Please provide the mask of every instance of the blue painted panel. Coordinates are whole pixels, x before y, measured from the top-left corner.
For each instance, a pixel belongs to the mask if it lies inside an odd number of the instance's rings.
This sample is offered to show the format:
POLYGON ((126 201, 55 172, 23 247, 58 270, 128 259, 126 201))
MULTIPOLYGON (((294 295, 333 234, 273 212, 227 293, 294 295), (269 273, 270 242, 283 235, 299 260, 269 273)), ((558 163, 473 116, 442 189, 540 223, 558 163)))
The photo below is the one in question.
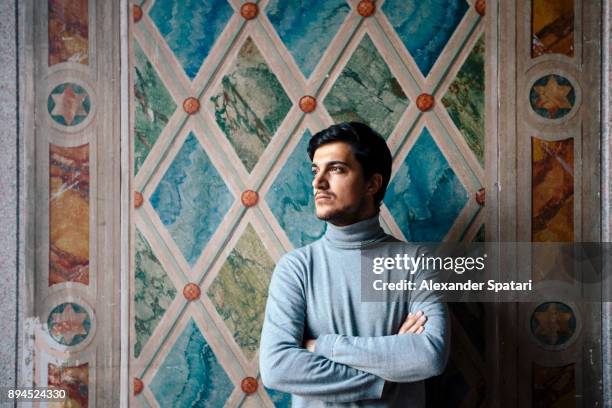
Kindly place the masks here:
POLYGON ((273 403, 276 408, 289 408, 292 406, 292 402, 291 395, 286 393, 275 390, 265 387, 265 389, 273 403))
POLYGON ((294 246, 299 247, 306 245, 320 238, 325 232, 326 224, 315 216, 315 210, 312 183, 311 163, 306 150, 311 136, 310 132, 306 130, 300 142, 290 156, 273 183, 270 190, 266 195, 265 199, 279 223, 286 233, 294 246))
POLYGON ((386 0, 382 9, 388 19, 411 54, 424 76, 426 77, 468 9, 468 5, 465 0, 430 0, 426 1, 416 0, 386 0))
POLYGON ((407 240, 417 242, 437 242, 442 240, 467 202, 468 198, 467 192, 451 167, 436 144, 428 130, 424 129, 389 185, 384 201, 407 240))
POLYGON ((212 163, 198 142, 194 134, 190 133, 177 155, 151 197, 150 202, 188 262, 192 265, 196 262, 203 249, 215 231, 232 204, 234 198, 212 163))
POLYGON ((309 77, 324 53, 332 39, 350 11, 350 7, 345 0, 329 0, 318 2, 314 5, 310 2, 295 0, 271 0, 267 6, 266 11, 269 19, 305 76, 309 77))
POLYGON ((173 407, 177 408, 190 407, 222 407, 234 388, 233 384, 193 320, 190 320, 183 332, 179 337, 168 354, 151 382, 150 387, 161 407, 173 407))
POLYGON ((189 77, 193 79, 210 51, 214 43, 223 30, 233 13, 231 6, 224 0, 156 0, 149 14, 155 24, 189 77))

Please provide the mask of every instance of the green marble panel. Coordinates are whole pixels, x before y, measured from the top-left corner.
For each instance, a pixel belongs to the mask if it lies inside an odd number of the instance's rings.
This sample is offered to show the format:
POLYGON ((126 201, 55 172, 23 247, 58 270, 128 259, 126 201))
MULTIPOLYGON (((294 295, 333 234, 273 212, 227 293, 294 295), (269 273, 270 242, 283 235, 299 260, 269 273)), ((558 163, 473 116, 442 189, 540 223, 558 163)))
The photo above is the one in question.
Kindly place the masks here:
POLYGON ((222 317, 237 343, 241 348, 248 359, 252 358, 258 349, 269 282, 275 265, 252 226, 249 224, 233 249, 207 292, 218 313, 222 317))
POLYGON ((484 167, 484 107, 485 78, 484 69, 485 43, 483 34, 475 45, 447 92, 442 101, 453 121, 480 162, 484 167))
POLYGON ((388 137, 410 102, 398 82, 391 72, 370 38, 365 35, 328 95, 324 98, 324 104, 332 117, 337 123, 347 121, 356 121, 366 123, 384 137, 388 137))
POLYGON ((134 158, 134 172, 136 175, 176 108, 176 104, 160 79, 152 65, 136 41, 134 41, 135 69, 134 92, 135 123, 134 158))
POLYGON ((134 299, 135 311, 135 323, 136 341, 134 347, 134 354, 137 358, 154 330, 176 295, 176 289, 159 262, 152 249, 140 231, 137 228, 135 243, 135 295, 134 299))
POLYGON ((225 134, 248 171, 250 172, 253 168, 291 107, 291 102, 280 83, 269 67, 252 39, 248 38, 239 51, 236 61, 231 65, 231 69, 223 78, 220 87, 211 98, 211 104, 217 123, 225 134))

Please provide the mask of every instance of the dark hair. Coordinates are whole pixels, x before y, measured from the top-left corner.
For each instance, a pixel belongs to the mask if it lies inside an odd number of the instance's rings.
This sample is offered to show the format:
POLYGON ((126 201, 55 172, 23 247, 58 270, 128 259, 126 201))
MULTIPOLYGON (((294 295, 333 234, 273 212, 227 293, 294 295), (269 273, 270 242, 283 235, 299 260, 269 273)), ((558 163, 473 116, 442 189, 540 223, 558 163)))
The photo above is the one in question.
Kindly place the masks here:
POLYGON ((392 159, 390 151, 383 137, 367 125, 359 122, 346 122, 334 125, 317 133, 310 139, 307 151, 312 162, 316 150, 321 146, 328 143, 339 141, 347 143, 350 147, 356 159, 362 166, 364 178, 367 180, 375 173, 381 174, 383 180, 380 188, 374 196, 374 201, 376 205, 380 206, 385 194, 387 186, 389 182, 391 173, 392 159))

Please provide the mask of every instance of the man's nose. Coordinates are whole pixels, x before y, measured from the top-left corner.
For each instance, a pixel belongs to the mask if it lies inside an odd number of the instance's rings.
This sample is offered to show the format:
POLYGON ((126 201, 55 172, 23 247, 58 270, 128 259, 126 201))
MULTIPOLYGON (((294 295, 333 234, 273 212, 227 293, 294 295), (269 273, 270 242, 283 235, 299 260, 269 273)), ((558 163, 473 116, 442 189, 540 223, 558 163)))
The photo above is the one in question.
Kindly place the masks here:
POLYGON ((326 177, 325 172, 318 172, 314 177, 312 183, 313 188, 316 189, 325 189, 329 186, 328 185, 326 177))

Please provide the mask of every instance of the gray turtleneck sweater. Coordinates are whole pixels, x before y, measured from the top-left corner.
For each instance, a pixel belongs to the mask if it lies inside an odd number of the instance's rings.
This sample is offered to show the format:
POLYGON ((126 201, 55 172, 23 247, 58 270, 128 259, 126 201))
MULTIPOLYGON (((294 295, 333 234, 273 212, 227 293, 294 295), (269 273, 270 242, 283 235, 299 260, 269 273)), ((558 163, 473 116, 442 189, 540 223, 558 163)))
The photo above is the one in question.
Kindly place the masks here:
MULTIPOLYGON (((328 223, 325 235, 316 242, 288 253, 281 258, 274 271, 270 285, 260 345, 260 367, 262 382, 269 388, 293 394, 293 408, 310 407, 425 407, 424 379, 440 374, 444 369, 448 356, 450 328, 445 305, 424 299, 410 299, 406 302, 361 302, 361 268, 360 249, 375 243, 398 241, 381 229, 378 215, 345 227, 338 227, 328 223), (428 318, 423 334, 397 334, 409 312, 415 313, 421 309, 428 318), (311 353, 302 346, 307 339, 316 339, 315 352, 311 353)), ((409 243, 406 247, 415 251, 409 256, 416 256, 418 247, 409 243)), ((414 280, 418 282, 420 273, 416 273, 414 280)), ((394 256, 382 253, 378 256, 394 256)))

